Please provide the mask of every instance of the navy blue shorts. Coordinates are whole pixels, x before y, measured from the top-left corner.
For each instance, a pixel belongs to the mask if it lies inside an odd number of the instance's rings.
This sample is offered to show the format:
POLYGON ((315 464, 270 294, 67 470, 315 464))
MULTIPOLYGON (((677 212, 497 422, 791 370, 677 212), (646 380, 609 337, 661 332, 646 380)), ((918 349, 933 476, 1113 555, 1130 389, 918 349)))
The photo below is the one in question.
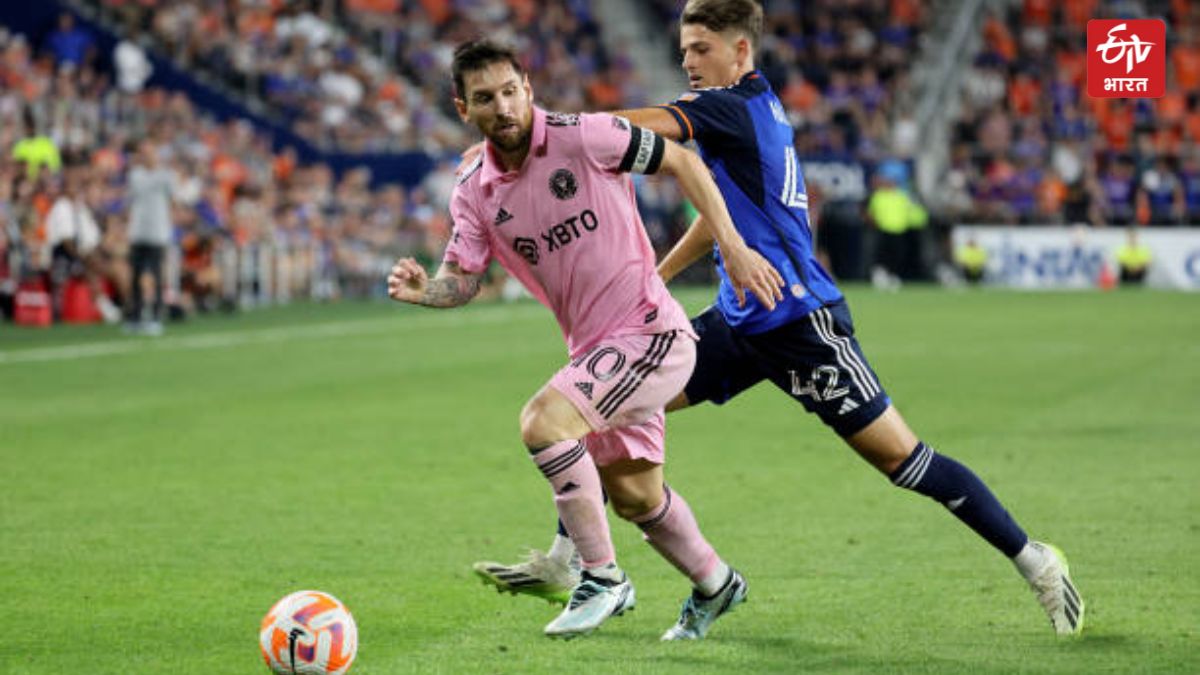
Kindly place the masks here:
POLYGON ((843 437, 852 435, 880 416, 890 404, 890 400, 864 356, 854 336, 853 324, 848 307, 842 300, 815 311, 803 318, 759 334, 741 335, 734 331, 714 306, 691 320, 700 338, 695 369, 684 391, 691 404, 707 401, 721 405, 762 380, 768 380, 821 418, 823 422, 843 437))

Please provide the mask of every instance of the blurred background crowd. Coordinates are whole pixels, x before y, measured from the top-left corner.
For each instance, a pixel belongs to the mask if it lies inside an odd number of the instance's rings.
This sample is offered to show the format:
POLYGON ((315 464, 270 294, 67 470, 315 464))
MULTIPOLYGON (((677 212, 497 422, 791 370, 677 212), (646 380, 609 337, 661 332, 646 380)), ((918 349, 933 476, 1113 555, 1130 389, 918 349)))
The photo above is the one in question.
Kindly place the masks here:
POLYGON ((1098 0, 1074 0, 1065 4, 1049 0, 1026 0, 1011 12, 989 14, 982 27, 983 49, 975 58, 962 97, 963 113, 955 128, 952 147, 953 169, 946 182, 953 192, 951 216, 966 221, 997 223, 1086 223, 1090 225, 1200 225, 1200 27, 1200 6, 1187 0, 1158 3, 1168 21, 1171 42, 1166 95, 1159 99, 1105 99, 1086 96, 1085 26, 1090 18, 1121 15, 1102 11, 1115 10, 1133 14, 1139 3, 1103 3, 1098 0))
MULTIPOLYGON (((458 153, 474 140, 453 112, 448 68, 454 44, 483 33, 518 45, 541 105, 559 111, 603 110, 660 103, 630 37, 607 31, 598 0, 74 0, 58 3, 38 26, 0 26, 0 311, 13 318, 19 288, 44 293, 46 317, 121 320, 138 332, 155 332, 169 313, 234 309, 301 296, 323 299, 379 295, 384 272, 398 254, 437 260, 450 232, 446 209, 458 153), (159 84, 155 64, 169 64, 248 115, 230 115, 187 91, 159 84), (391 154, 425 158, 424 170, 403 180, 353 159, 391 154), (133 273, 147 267, 139 246, 162 249, 165 276, 161 300, 133 273), (160 231, 138 223, 165 220, 160 231)), ((920 194, 911 169, 922 148, 913 63, 930 41, 936 2, 917 0, 766 0, 764 38, 758 63, 791 114, 800 157, 856 163, 867 171, 869 191, 851 203, 823 196, 820 181, 809 181, 814 222, 852 222, 878 228, 922 229, 927 223, 1199 225, 1200 218, 1200 7, 1186 0, 1017 0, 993 3, 977 25, 979 41, 956 99, 948 169, 938 178, 936 194, 920 194), (1156 100, 1093 100, 1085 94, 1084 27, 1096 16, 1159 16, 1169 23, 1168 95, 1156 100), (898 225, 886 214, 900 193, 909 206, 898 225)), ((690 210, 670 182, 638 179, 639 197, 655 247, 667 249, 689 223, 690 210)), ((674 24, 683 0, 629 2, 652 27, 674 24)), ((677 64, 675 38, 658 29, 656 59, 677 64)), ((936 245, 906 273, 920 278, 943 252, 936 245)))

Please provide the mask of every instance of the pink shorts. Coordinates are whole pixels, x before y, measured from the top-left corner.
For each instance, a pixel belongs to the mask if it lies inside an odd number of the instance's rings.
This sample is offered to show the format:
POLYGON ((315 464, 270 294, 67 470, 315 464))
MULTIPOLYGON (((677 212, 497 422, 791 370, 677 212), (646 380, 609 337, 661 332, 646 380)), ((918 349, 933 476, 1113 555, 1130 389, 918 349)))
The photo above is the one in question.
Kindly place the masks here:
POLYGON ((620 336, 604 340, 558 371, 549 384, 569 399, 595 430, 584 439, 595 462, 602 466, 624 459, 644 459, 661 464, 664 460, 664 408, 686 385, 695 365, 696 349, 694 338, 686 331, 676 330, 657 334, 620 336))

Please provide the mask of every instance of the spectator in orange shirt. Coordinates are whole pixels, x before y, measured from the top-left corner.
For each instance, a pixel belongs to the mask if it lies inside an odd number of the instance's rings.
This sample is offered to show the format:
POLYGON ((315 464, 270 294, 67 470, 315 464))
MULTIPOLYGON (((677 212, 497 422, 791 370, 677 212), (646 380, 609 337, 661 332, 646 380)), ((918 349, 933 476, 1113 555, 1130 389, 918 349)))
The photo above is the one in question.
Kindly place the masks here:
POLYGON ((401 101, 405 93, 405 85, 398 77, 390 76, 380 85, 376 93, 378 100, 392 102, 397 102, 401 101))
POLYGON ((1183 126, 1186 135, 1192 143, 1200 144, 1200 93, 1191 93, 1188 98, 1188 111, 1184 117, 1183 126))
POLYGON ((780 97, 784 103, 787 109, 802 112, 809 112, 821 99, 820 90, 809 82, 800 71, 796 70, 791 72, 780 97))
POLYGON ((515 23, 520 26, 525 26, 532 22, 536 16, 538 11, 536 0, 507 0, 508 5, 512 11, 515 23))
POLYGON ((355 12, 364 12, 380 14, 393 14, 400 10, 400 0, 347 0, 346 5, 349 10, 355 12))
MULTIPOLYGON (((1182 91, 1193 92, 1200 91, 1200 48, 1192 41, 1181 39, 1179 43, 1175 45, 1171 53, 1171 59, 1175 74, 1176 83, 1182 91)), ((1186 36, 1192 35, 1191 31, 1184 30, 1181 35, 1186 36)))
POLYGON ((1038 221, 1048 223, 1061 223, 1064 219, 1064 206, 1068 191, 1067 186, 1053 168, 1048 168, 1036 189, 1037 208, 1036 213, 1038 221))
POLYGON ((237 26, 239 35, 244 38, 251 39, 269 36, 274 30, 274 20, 271 12, 259 10, 244 11, 237 16, 237 26))
POLYGON ((274 157, 272 165, 272 170, 275 180, 281 183, 286 183, 291 180, 298 163, 297 154, 295 148, 289 146, 274 157))
POLYGON ((985 22, 983 30, 984 38, 991 50, 1001 56, 1006 63, 1011 63, 1016 59, 1017 53, 1016 43, 1011 33, 1003 22, 994 15, 990 15, 985 22))
POLYGON ((1177 125, 1182 122, 1187 110, 1187 102, 1185 96, 1177 89, 1169 88, 1164 95, 1157 102, 1154 109, 1156 121, 1168 125, 1177 125))
POLYGON ((1056 69, 1060 72, 1067 74, 1070 80, 1077 85, 1082 85, 1086 76, 1086 53, 1081 50, 1060 49, 1056 55, 1056 69))
POLYGON ((1171 0, 1172 13, 1176 22, 1182 22, 1189 18, 1189 12, 1195 12, 1197 8, 1193 5, 1192 0, 1171 0))
POLYGON ((1077 30, 1084 30, 1088 21, 1097 17, 1097 8, 1098 0, 1069 0, 1071 1, 1062 3, 1062 14, 1068 26, 1077 30))
POLYGON ((432 23, 437 26, 443 25, 450 17, 452 13, 451 4, 449 0, 419 0, 421 4, 432 23))
POLYGON ((1025 24, 1041 26, 1048 26, 1053 22, 1054 8, 1055 4, 1054 0, 1024 0, 1023 16, 1025 24))
POLYGON ((121 149, 113 144, 109 144, 94 151, 91 156, 91 162, 97 177, 106 182, 111 182, 115 177, 120 176, 125 169, 125 156, 121 149))
POLYGON ((589 101, 589 108, 601 110, 612 110, 620 107, 623 100, 621 89, 613 82, 609 73, 606 71, 601 73, 587 85, 586 90, 589 101))
POLYGON ((1040 83, 1030 74, 1022 71, 1017 73, 1010 83, 1009 88, 1009 99, 1011 108, 1016 115, 1027 116, 1037 112, 1041 89, 1040 83))
POLYGON ((211 174, 223 191, 226 203, 232 203, 235 191, 246 180, 248 173, 246 167, 235 157, 229 154, 218 154, 212 159, 211 174))
POLYGON ((1124 151, 1129 149, 1130 141, 1134 130, 1135 120, 1133 108, 1124 99, 1112 99, 1114 103, 1105 117, 1099 120, 1101 130, 1111 150, 1124 151))
POLYGON ((917 25, 921 20, 924 10, 923 6, 919 0, 892 0, 891 4, 890 13, 892 20, 899 24, 910 26, 917 25))

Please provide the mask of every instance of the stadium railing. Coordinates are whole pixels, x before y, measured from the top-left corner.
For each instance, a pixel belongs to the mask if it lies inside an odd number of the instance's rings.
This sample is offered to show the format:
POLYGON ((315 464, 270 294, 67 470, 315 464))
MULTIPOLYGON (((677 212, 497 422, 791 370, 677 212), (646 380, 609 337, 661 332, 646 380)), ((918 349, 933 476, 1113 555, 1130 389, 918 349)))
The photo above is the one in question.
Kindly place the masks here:
MULTIPOLYGON (((945 173, 949 163, 948 134, 949 122, 958 106, 947 99, 954 98, 961 75, 962 57, 968 52, 970 42, 978 38, 979 17, 985 4, 984 0, 965 0, 956 4, 956 12, 948 38, 942 42, 941 54, 934 68, 926 72, 926 86, 917 111, 917 118, 920 135, 917 147, 922 148, 917 159, 917 187, 920 194, 936 203, 938 179, 945 173)), ((934 203, 929 204, 936 208, 941 205, 934 203)))

